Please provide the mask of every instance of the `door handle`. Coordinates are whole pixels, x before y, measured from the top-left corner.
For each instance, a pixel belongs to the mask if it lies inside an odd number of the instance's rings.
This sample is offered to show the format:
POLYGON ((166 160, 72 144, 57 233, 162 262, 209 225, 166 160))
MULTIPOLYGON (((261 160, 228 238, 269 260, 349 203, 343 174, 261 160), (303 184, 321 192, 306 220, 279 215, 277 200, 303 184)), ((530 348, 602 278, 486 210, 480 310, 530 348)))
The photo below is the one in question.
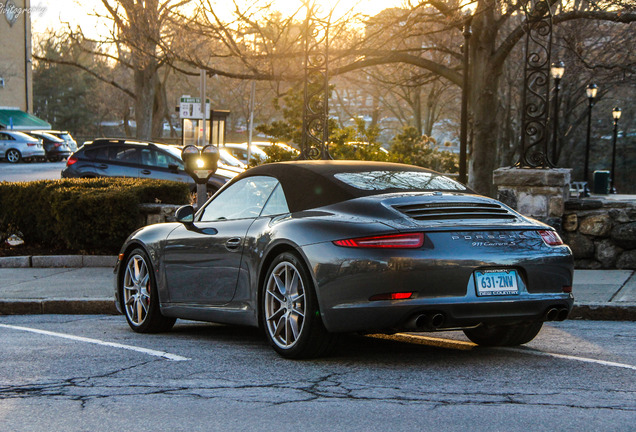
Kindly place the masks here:
POLYGON ((238 250, 240 247, 242 243, 242 239, 237 237, 238 238, 232 238, 228 240, 227 240, 225 245, 228 250, 233 251, 238 250))
POLYGON ((146 169, 145 169, 141 171, 142 174, 147 175, 151 174, 151 171, 146 169))
POLYGON ((101 169, 107 169, 108 167, 108 165, 106 164, 102 164, 98 165, 98 168, 101 169))

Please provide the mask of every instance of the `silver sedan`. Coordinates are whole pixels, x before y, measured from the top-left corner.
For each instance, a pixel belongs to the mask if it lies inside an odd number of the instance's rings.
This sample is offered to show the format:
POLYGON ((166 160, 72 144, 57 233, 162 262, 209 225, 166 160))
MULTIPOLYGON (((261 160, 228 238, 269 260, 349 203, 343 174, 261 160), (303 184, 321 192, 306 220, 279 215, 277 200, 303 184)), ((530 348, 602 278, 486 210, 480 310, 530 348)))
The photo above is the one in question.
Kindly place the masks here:
POLYGON ((28 163, 35 158, 45 158, 45 151, 41 142, 41 141, 26 134, 21 132, 4 130, 0 132, 0 158, 4 158, 10 163, 17 163, 23 160, 28 163))

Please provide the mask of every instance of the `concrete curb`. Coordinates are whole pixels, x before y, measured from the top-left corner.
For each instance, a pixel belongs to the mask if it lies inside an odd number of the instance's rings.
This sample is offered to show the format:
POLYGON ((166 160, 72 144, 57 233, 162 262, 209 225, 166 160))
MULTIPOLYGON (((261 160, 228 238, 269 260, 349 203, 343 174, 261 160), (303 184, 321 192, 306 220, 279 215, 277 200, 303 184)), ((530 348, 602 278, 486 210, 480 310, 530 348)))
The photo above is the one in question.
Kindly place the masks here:
POLYGON ((636 304, 632 303, 627 303, 623 304, 617 303, 587 303, 583 304, 575 304, 573 309, 568 319, 596 320, 617 321, 636 321, 636 304))
POLYGON ((52 255, 50 256, 22 256, 0 257, 0 268, 70 268, 93 267, 108 267, 113 268, 117 261, 117 256, 85 255, 52 255))
POLYGON ((105 315, 114 315, 119 314, 114 303, 114 299, 72 299, 64 300, 60 299, 50 300, 6 300, 0 301, 0 315, 20 315, 43 314, 58 314, 105 315))

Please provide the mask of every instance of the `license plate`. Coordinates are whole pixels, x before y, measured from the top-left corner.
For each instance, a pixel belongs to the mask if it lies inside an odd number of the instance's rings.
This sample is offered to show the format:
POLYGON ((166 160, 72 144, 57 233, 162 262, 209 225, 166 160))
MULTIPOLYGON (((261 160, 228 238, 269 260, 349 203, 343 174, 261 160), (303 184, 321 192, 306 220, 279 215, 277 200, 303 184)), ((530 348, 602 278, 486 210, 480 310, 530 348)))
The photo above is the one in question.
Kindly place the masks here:
POLYGON ((517 281, 517 274, 515 270, 509 269, 499 269, 497 270, 479 270, 474 273, 478 296, 491 296, 514 295, 519 293, 517 281))

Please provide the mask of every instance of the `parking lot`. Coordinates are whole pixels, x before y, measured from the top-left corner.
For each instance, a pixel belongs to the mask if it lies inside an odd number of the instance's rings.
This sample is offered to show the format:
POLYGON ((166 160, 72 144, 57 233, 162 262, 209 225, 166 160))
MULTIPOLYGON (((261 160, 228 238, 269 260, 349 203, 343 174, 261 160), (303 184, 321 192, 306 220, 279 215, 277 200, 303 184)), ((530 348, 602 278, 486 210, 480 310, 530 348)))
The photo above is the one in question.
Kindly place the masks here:
POLYGON ((54 162, 36 162, 26 163, 22 162, 15 164, 11 164, 4 161, 0 161, 0 181, 8 181, 12 182, 21 181, 29 181, 51 179, 60 179, 60 174, 66 163, 66 161, 54 162))
POLYGON ((0 316, 0 357, 3 367, 0 395, 0 420, 5 430, 130 430, 142 427, 146 430, 430 430, 529 430, 588 430, 631 430, 636 409, 636 330, 632 323, 577 321, 549 324, 528 347, 509 349, 478 349, 457 333, 406 336, 392 341, 381 337, 343 336, 333 357, 310 361, 287 361, 274 353, 256 329, 182 321, 170 333, 143 336, 130 331, 122 316, 0 316), (23 422, 27 411, 31 421, 23 422))

